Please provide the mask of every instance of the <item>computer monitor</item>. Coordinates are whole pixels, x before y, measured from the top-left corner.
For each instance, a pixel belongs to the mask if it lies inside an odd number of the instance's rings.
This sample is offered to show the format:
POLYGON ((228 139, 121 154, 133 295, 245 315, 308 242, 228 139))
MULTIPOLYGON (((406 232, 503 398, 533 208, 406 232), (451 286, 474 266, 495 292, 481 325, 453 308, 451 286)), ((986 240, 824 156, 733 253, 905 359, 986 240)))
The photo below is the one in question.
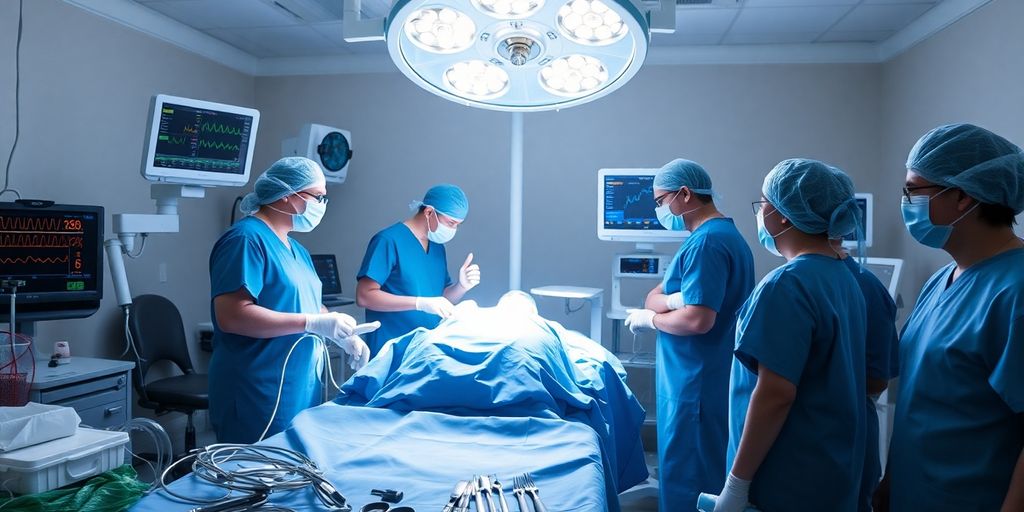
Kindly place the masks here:
POLYGON ((322 294, 324 297, 341 295, 342 291, 335 254, 316 254, 311 256, 315 270, 322 283, 322 294))
MULTIPOLYGON (((31 321, 87 317, 96 311, 102 298, 103 266, 102 246, 104 211, 102 207, 58 204, 47 207, 31 207, 16 203, 0 203, 0 280, 25 280, 25 286, 17 288, 16 309, 16 321, 31 321)), ((10 296, 5 293, 0 295, 0 321, 9 321, 10 296)))
MULTIPOLYGON (((873 242, 873 194, 869 193, 856 193, 855 198, 861 211, 861 224, 864 230, 864 247, 871 247, 873 242)), ((844 236, 843 246, 850 249, 857 248, 856 232, 844 236)))
POLYGON ((897 295, 899 281, 903 264, 903 260, 894 258, 865 258, 863 265, 864 268, 872 272, 886 287, 890 294, 895 300, 897 295))
POLYGON ((655 205, 653 191, 653 181, 658 169, 601 169, 598 174, 597 229, 599 239, 609 241, 638 242, 670 242, 679 241, 688 236, 689 231, 670 231, 661 226, 655 213, 655 205))
POLYGON ((142 170, 143 176, 148 180, 180 184, 208 186, 239 186, 248 183, 260 113, 254 109, 160 94, 154 97, 151 104, 148 135, 142 170))

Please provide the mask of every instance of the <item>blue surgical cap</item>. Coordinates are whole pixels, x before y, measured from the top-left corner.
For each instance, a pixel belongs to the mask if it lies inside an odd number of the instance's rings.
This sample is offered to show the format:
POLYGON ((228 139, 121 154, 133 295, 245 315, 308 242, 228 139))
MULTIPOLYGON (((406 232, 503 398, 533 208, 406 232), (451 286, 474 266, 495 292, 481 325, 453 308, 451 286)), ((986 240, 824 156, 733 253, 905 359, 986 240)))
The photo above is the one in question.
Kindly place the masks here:
POLYGON ((762 189, 763 196, 785 217, 791 221, 798 230, 810 234, 828 233, 829 238, 835 239, 854 232, 861 233, 864 227, 860 225, 860 210, 854 198, 854 187, 851 179, 842 171, 819 161, 807 159, 789 159, 781 162, 765 177, 762 189))
POLYGON ((422 201, 414 201, 409 208, 417 208, 421 206, 431 206, 437 211, 457 221, 464 221, 468 215, 469 207, 469 202, 467 197, 463 191, 457 186, 449 184, 441 184, 430 188, 425 195, 422 201))
POLYGON ((254 191, 246 195, 241 202, 240 209, 245 214, 255 213, 261 205, 269 204, 286 196, 325 182, 325 178, 323 172, 317 163, 305 157, 286 157, 277 161, 258 178, 254 185, 254 191))
POLYGON ((679 158, 664 165, 657 173, 654 180, 654 187, 663 190, 678 190, 685 186, 696 194, 713 195, 711 178, 705 169, 699 164, 693 161, 679 158))
POLYGON ((935 128, 922 137, 915 145, 908 156, 906 167, 931 182, 947 187, 959 188, 972 197, 983 203, 1007 206, 1017 214, 1024 212, 1024 153, 1021 148, 989 130, 969 124, 952 124, 935 128))

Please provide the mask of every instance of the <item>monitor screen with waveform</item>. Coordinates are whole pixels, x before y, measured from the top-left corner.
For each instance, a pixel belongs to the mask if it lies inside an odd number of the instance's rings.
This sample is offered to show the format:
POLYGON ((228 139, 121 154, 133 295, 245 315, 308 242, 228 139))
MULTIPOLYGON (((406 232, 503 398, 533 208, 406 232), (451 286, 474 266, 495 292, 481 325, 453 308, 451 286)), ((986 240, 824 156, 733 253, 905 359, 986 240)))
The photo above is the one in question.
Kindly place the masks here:
POLYGON ((241 174, 245 172, 253 120, 252 116, 242 114, 163 102, 159 112, 160 116, 157 126, 156 146, 151 165, 158 167, 230 174, 241 174))
POLYGON ((604 202, 604 225, 605 229, 653 231, 666 231, 659 222, 655 213, 655 204, 653 194, 654 175, 605 175, 603 184, 604 190, 603 198, 604 202))
MULTIPOLYGON (((13 203, 0 203, 0 280, 18 280, 26 283, 17 289, 19 315, 23 305, 29 311, 60 308, 54 304, 72 302, 97 303, 102 295, 102 246, 103 208, 96 206, 59 205, 41 208, 28 207, 13 203)), ((4 296, 0 302, 9 305, 9 298, 4 296)))

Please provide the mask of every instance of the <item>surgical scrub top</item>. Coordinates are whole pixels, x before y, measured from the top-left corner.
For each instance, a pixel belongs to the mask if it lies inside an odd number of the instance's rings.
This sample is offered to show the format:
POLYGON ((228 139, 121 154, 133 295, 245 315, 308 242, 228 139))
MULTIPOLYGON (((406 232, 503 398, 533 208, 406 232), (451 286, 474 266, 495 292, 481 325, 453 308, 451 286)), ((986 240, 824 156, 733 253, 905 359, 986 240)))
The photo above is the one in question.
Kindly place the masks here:
POLYGON ((1007 492, 1010 480, 1024 445, 1024 295, 1024 249, 1012 249, 971 266, 950 284, 955 263, 944 267, 927 282, 903 331, 900 348, 900 383, 888 468, 891 479, 892 511, 926 510, 931 511, 984 511, 999 510, 1007 492))
MULTIPOLYGON (((255 443, 273 414, 284 361, 290 349, 303 333, 260 339, 225 332, 220 329, 213 306, 213 298, 245 288, 258 305, 282 313, 319 313, 321 308, 321 285, 307 250, 291 238, 287 247, 261 219, 250 216, 239 221, 225 232, 214 246, 210 257, 211 311, 214 327, 213 353, 209 368, 209 396, 211 420, 219 442, 255 443)), ((322 347, 312 338, 307 338, 296 346, 289 359, 279 407, 267 437, 284 430, 296 414, 320 403, 319 376, 323 366, 322 347)))
POLYGON ((715 324, 707 334, 691 336, 679 336, 663 332, 658 332, 656 386, 659 465, 660 505, 663 510, 695 510, 699 492, 720 494, 726 473, 725 460, 728 441, 728 388, 737 313, 754 286, 754 266, 751 251, 731 219, 717 218, 704 222, 684 241, 667 271, 663 284, 665 294, 681 292, 684 304, 705 306, 717 312, 715 324))
POLYGON ((741 310, 737 325, 735 357, 731 378, 729 469, 738 448, 759 365, 763 365, 796 386, 796 397, 778 436, 752 480, 749 501, 763 512, 851 512, 857 510, 865 448, 865 301, 856 280, 841 259, 808 253, 798 257, 769 273, 759 284, 741 310))
MULTIPOLYGON (((848 257, 843 260, 856 279, 865 299, 867 319, 866 332, 866 375, 868 379, 890 380, 898 375, 898 336, 895 323, 897 310, 895 303, 887 289, 873 273, 864 268, 852 257, 848 257)), ((881 477, 878 416, 874 397, 866 396, 866 450, 859 505, 858 509, 862 512, 870 512, 872 498, 881 477)))
MULTIPOLYGON (((377 233, 369 243, 356 279, 369 278, 381 285, 381 291, 401 296, 432 297, 441 296, 452 281, 447 269, 446 251, 443 245, 428 241, 426 250, 405 223, 399 222, 377 233)), ((383 312, 366 309, 366 322, 381 321, 381 328, 363 337, 374 357, 386 342, 419 327, 435 328, 441 320, 439 316, 415 310, 392 312, 383 312)))

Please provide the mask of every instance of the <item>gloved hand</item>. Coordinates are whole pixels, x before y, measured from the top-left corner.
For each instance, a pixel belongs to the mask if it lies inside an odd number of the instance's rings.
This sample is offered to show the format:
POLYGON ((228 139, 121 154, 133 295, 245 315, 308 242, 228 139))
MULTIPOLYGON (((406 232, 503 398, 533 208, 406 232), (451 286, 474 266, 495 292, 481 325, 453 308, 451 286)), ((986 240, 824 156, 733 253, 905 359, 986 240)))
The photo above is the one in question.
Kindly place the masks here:
POLYGON ((441 296, 437 297, 416 297, 416 310, 439 316, 443 319, 450 317, 454 312, 454 306, 446 297, 441 296))
POLYGON ((353 335, 353 330, 357 323, 354 318, 346 314, 335 312, 311 314, 305 315, 305 331, 311 333, 334 340, 342 340, 353 335))
POLYGON ((743 512, 750 506, 748 503, 749 490, 751 483, 750 481, 741 479, 735 476, 730 472, 724 487, 715 505, 714 512, 743 512))
POLYGON ((666 305, 670 310, 674 310, 681 309, 684 305, 682 296, 681 292, 677 292, 667 296, 666 301, 666 305))
POLYGON ((637 309, 630 311, 625 321, 625 324, 633 334, 637 334, 646 330, 655 330, 656 328, 653 322, 654 316, 657 314, 653 311, 648 309, 637 309))
POLYGON ((370 349, 362 339, 358 336, 350 336, 337 343, 349 356, 349 364, 352 369, 357 371, 368 363, 370 356, 370 349))
POLYGON ((473 253, 470 253, 460 269, 459 274, 459 283, 466 291, 478 285, 480 281, 480 270, 479 266, 475 264, 471 264, 473 259, 473 253))

